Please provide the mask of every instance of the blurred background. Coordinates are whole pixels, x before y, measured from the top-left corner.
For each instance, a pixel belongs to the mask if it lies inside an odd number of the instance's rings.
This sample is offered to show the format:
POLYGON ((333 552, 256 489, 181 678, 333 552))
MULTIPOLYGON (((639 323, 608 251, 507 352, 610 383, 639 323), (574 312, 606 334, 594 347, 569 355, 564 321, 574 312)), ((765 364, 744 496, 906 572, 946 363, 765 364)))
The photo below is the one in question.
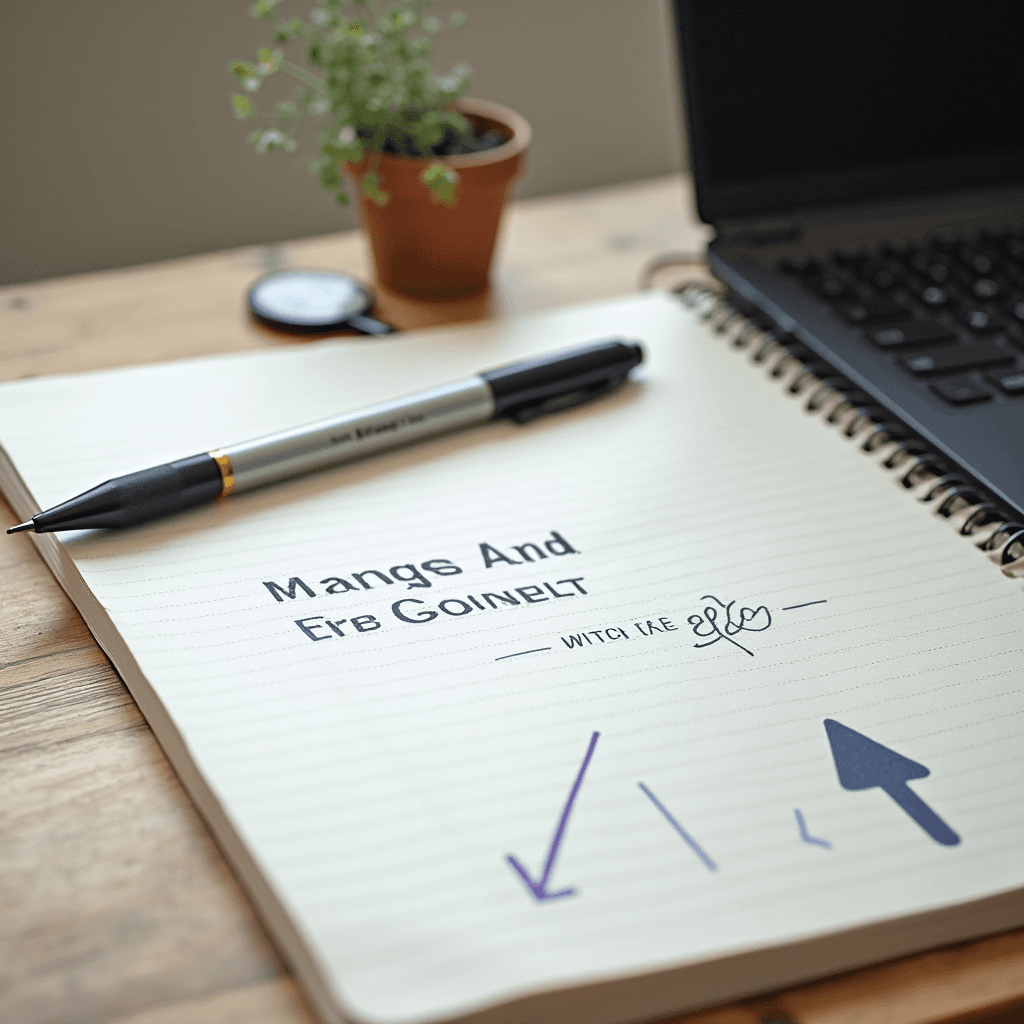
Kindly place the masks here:
MULTIPOLYGON (((228 99, 236 89, 225 68, 232 58, 253 60, 258 47, 270 44, 270 23, 249 16, 250 0, 179 0, 157 3, 134 0, 4 0, 0 5, 0 37, 4 42, 0 85, 0 283, 14 283, 252 244, 333 232, 355 226, 355 215, 320 189, 305 167, 313 151, 258 156, 246 140, 252 124, 235 120, 228 99)), ((458 9, 468 14, 466 26, 441 33, 434 53, 438 72, 464 59, 475 71, 469 94, 511 106, 533 123, 534 139, 518 197, 547 195, 671 173, 685 166, 671 18, 667 0, 438 0, 432 11, 442 17, 458 9)), ((315 0, 283 0, 280 15, 307 14, 315 0)))

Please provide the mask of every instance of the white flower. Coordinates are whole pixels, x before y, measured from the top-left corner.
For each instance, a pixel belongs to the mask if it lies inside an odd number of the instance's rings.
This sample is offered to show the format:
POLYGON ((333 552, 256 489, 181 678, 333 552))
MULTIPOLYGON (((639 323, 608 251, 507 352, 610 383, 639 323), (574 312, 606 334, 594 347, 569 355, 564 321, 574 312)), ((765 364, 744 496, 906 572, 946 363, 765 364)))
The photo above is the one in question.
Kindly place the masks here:
POLYGON ((258 152, 264 153, 273 146, 281 144, 284 140, 283 134, 278 129, 270 129, 265 131, 256 146, 258 152))
POLYGON ((328 12, 321 8, 316 8, 311 11, 309 16, 311 21, 318 26, 322 26, 328 23, 330 16, 328 12))
POLYGON ((244 89, 249 92, 254 92, 258 90, 260 86, 260 82, 259 79, 250 77, 244 80, 242 83, 244 89))
POLYGON ((357 136, 355 128, 352 126, 345 126, 340 131, 338 137, 338 141, 343 144, 348 145, 356 141, 357 136))

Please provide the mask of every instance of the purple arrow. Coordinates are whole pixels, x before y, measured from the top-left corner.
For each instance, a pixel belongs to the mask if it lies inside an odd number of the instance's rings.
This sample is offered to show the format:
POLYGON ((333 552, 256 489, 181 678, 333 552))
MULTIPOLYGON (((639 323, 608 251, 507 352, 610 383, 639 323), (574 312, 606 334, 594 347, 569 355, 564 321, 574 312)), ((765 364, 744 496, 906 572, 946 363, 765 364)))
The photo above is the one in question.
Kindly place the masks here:
POLYGON ((600 733, 595 731, 592 735, 587 751, 566 801, 550 844, 540 880, 535 881, 514 855, 506 855, 506 860, 522 880, 536 900, 541 901, 575 895, 577 890, 573 887, 549 893, 547 886, 554 869, 556 860, 565 835, 566 827, 586 771, 595 749, 600 733))
POLYGON ((935 841, 948 846, 960 844, 960 838, 922 799, 907 786, 908 781, 929 776, 930 770, 834 720, 827 718, 824 722, 840 784, 847 790, 857 790, 879 787, 885 792, 935 841))

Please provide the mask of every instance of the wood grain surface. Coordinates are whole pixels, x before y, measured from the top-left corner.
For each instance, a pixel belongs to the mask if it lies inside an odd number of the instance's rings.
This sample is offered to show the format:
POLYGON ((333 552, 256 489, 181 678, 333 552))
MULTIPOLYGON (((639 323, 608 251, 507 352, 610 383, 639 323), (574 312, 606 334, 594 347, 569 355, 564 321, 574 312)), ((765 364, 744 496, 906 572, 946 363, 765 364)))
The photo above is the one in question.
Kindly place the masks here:
MULTIPOLYGON (((0 543, 0 1024, 314 1024, 312 1016, 126 690, 24 534, 0 543)), ((252 323, 245 314, 244 292, 261 273, 280 267, 330 267, 368 277, 364 242, 355 232, 0 289, 0 379, 86 370, 291 343, 252 323)), ((492 294, 454 304, 414 302, 383 293, 377 311, 401 328, 524 312, 631 293, 648 261, 667 250, 697 253, 707 239, 692 210, 688 181, 674 176, 615 188, 514 204, 507 216, 492 294)), ((1000 1024, 1024 1020, 1024 930, 914 957, 682 1019, 694 1024, 937 1024, 999 1012, 1000 1024)), ((9 508, 0 501, 0 527, 16 522, 9 508)))

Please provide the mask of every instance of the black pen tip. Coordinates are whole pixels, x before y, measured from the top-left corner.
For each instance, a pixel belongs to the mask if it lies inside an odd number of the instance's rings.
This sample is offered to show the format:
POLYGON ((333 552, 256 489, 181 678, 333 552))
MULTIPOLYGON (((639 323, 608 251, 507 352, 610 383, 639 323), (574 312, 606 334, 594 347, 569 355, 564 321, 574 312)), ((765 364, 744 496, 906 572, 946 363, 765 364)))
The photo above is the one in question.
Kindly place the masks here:
POLYGON ((31 520, 6 530, 7 534, 13 534, 32 529, 34 528, 34 522, 31 520))

